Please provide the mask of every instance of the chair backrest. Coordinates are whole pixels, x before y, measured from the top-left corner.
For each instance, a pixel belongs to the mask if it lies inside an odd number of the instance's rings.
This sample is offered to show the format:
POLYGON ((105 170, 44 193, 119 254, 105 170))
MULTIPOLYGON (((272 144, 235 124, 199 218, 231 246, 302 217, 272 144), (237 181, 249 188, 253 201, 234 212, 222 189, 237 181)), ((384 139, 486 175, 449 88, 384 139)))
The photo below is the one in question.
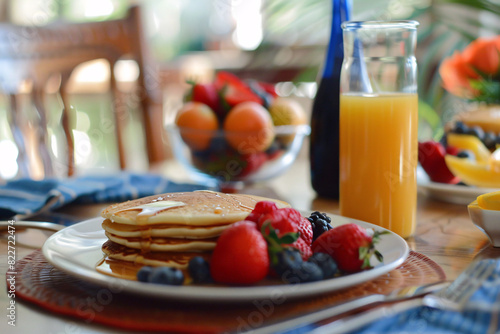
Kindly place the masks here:
MULTIPOLYGON (((67 175, 71 176, 74 172, 74 144, 69 121, 71 110, 68 98, 67 85, 70 77, 76 67, 85 62, 98 59, 106 59, 110 65, 110 86, 114 111, 116 135, 119 152, 120 168, 126 169, 126 149, 123 144, 123 121, 126 117, 126 106, 123 102, 124 95, 118 88, 113 68, 117 61, 126 57, 136 61, 139 71, 135 93, 141 109, 148 160, 150 164, 162 160, 166 157, 163 132, 163 119, 160 82, 157 77, 158 71, 150 60, 148 49, 144 39, 140 8, 135 6, 130 8, 127 15, 122 19, 99 22, 83 23, 55 23, 44 26, 24 26, 5 24, 0 24, 0 89, 10 97, 11 127, 12 133, 19 150, 18 161, 19 167, 27 169, 29 162, 24 142, 23 120, 21 115, 18 97, 20 85, 28 81, 31 85, 31 98, 38 114, 37 134, 39 147, 35 150, 39 155, 39 165, 43 166, 42 176, 50 176, 54 174, 53 167, 47 147, 47 113, 45 105, 45 90, 48 80, 55 75, 60 75, 59 92, 63 106, 62 122, 67 144, 67 175)), ((22 174, 30 175, 30 171, 26 170, 22 174)))

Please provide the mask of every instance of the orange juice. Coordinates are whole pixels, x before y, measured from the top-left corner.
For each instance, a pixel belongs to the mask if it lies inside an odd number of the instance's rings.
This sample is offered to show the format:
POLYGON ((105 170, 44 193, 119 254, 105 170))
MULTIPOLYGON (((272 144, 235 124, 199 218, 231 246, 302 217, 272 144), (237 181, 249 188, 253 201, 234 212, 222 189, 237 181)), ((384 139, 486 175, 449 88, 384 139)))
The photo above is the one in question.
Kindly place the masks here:
POLYGON ((416 172, 418 148, 417 132, 418 128, 418 94, 403 94, 396 93, 383 95, 365 95, 343 94, 340 98, 340 215, 366 221, 386 228, 405 238, 413 234, 416 226, 416 172))

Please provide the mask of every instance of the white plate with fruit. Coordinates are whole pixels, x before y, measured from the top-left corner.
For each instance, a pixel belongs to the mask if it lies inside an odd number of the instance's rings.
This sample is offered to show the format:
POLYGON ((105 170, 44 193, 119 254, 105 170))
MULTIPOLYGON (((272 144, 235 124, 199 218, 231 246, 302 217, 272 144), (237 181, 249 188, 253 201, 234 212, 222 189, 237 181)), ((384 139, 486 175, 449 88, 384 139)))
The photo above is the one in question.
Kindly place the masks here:
POLYGON ((430 181, 429 177, 422 168, 421 166, 418 166, 417 173, 417 181, 419 192, 423 193, 432 198, 442 201, 455 204, 467 205, 476 199, 479 195, 500 190, 497 188, 484 188, 464 185, 462 184, 449 184, 430 181))
POLYGON ((207 284, 203 285, 187 284, 177 286, 148 283, 109 276, 96 271, 96 265, 103 260, 102 245, 107 239, 101 226, 102 218, 90 219, 66 228, 56 233, 47 240, 42 249, 47 260, 57 268, 71 275, 106 288, 113 293, 126 292, 150 297, 175 299, 187 301, 212 302, 248 302, 265 299, 281 303, 287 299, 311 296, 346 288, 371 280, 400 266, 405 260, 409 253, 409 248, 405 240, 396 234, 375 225, 369 223, 334 215, 330 215, 333 227, 352 223, 364 229, 377 232, 383 232, 376 247, 383 257, 383 262, 379 262, 374 254, 371 259, 371 268, 361 271, 312 282, 291 284, 280 283, 275 279, 267 278, 255 284, 247 285, 207 284))
POLYGON ((432 141, 419 143, 419 167, 417 171, 417 179, 420 190, 432 197, 447 202, 458 204, 468 204, 475 200, 477 196, 500 189, 500 150, 496 144, 487 138, 480 128, 469 128, 458 121, 453 130, 447 134, 445 143, 432 141))

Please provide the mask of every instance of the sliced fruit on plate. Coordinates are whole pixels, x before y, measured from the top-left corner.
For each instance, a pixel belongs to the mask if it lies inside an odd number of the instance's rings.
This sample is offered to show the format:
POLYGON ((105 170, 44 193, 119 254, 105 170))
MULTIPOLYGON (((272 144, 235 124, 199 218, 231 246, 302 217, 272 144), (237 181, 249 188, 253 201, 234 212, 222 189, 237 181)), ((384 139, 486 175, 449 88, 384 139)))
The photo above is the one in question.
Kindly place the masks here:
POLYGON ((448 167, 452 173, 460 178, 465 184, 473 186, 489 188, 500 188, 500 172, 495 171, 489 163, 477 163, 479 162, 450 155, 446 155, 445 160, 448 167))
POLYGON ((480 163, 484 163, 488 162, 491 153, 482 142, 480 139, 473 135, 461 134, 451 133, 447 135, 447 144, 460 150, 468 150, 473 152, 475 156, 476 161, 480 163))

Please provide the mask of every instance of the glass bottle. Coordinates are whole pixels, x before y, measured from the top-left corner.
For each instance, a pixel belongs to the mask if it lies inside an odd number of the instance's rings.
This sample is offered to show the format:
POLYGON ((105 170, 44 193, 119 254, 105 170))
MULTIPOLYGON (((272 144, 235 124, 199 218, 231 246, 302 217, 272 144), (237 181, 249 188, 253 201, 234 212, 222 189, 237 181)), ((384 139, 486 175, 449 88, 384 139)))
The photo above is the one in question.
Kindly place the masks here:
POLYGON ((310 160, 311 184, 316 193, 320 196, 329 198, 338 199, 339 193, 339 94, 340 76, 343 57, 343 44, 341 23, 350 19, 351 7, 351 0, 332 0, 331 34, 323 70, 314 101, 311 116, 311 128, 309 156, 310 160))
POLYGON ((368 21, 366 22, 346 22, 342 25, 344 40, 344 60, 341 75, 340 116, 340 215, 373 223, 391 230, 404 238, 414 234, 416 223, 416 207, 417 199, 416 174, 418 147, 417 137, 418 123, 417 66, 415 57, 417 21, 368 21))

